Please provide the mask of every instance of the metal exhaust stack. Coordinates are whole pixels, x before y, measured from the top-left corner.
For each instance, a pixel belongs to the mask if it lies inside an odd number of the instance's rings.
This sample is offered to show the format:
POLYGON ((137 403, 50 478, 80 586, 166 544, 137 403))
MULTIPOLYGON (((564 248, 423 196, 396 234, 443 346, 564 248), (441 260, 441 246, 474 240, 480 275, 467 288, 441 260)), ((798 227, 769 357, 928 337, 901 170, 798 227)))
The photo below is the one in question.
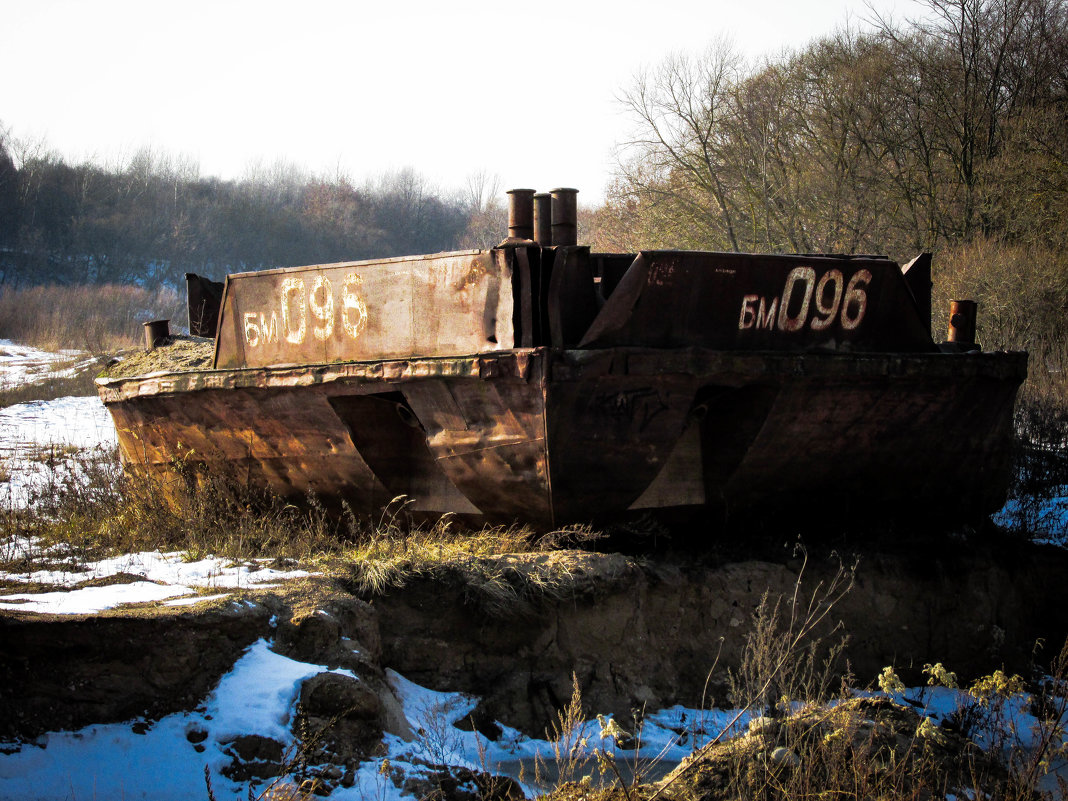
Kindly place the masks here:
POLYGON ((147 351, 152 351, 157 347, 164 344, 169 337, 169 319, 163 319, 149 322, 144 324, 145 347, 147 351))
POLYGON ((552 246, 572 246, 577 245, 577 198, 578 190, 571 188, 558 188, 551 191, 552 223, 552 246))
POLYGON ((529 240, 534 238, 534 230, 535 218, 534 205, 535 189, 513 189, 508 191, 509 199, 509 210, 508 233, 509 238, 513 238, 529 240))
POLYGON ((950 317, 947 336, 949 341, 963 345, 976 345, 976 332, 977 302, 970 300, 952 300, 950 306, 950 317))
POLYGON ((547 193, 536 193, 533 198, 534 206, 534 240, 536 244, 545 247, 552 245, 552 222, 551 195, 547 193))

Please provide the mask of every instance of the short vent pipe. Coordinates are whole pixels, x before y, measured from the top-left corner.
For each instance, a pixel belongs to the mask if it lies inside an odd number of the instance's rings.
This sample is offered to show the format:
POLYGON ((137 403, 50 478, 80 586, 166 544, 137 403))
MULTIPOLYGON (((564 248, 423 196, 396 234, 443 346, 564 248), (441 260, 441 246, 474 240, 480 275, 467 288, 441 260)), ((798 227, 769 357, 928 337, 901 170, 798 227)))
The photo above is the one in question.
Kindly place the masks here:
POLYGON ((535 189, 513 189, 508 191, 509 203, 508 236, 512 238, 529 240, 534 238, 534 205, 535 189))
POLYGON ((572 246, 577 245, 577 198, 578 190, 571 188, 558 188, 551 191, 552 223, 552 246, 572 246))
POLYGON ((539 245, 545 247, 552 245, 552 226, 551 195, 547 193, 538 193, 533 196, 534 208, 534 241, 539 245))
POLYGON ((977 302, 970 300, 952 300, 950 306, 950 316, 947 336, 949 341, 963 345, 976 345, 976 337, 977 302))
POLYGON ((577 188, 557 188, 548 193, 538 193, 531 189, 509 189, 508 238, 532 240, 539 246, 577 246, 577 188))

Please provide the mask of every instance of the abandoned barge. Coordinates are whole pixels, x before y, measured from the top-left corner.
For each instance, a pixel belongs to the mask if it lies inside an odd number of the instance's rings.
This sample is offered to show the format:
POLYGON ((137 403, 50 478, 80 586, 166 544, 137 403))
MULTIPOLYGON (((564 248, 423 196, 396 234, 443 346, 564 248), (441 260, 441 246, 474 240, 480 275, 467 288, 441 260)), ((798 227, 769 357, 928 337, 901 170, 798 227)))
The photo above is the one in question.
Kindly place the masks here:
POLYGON ((1013 401, 1028 368, 1026 353, 979 352, 966 303, 955 316, 949 344, 936 345, 931 335, 930 256, 925 254, 902 268, 884 256, 766 255, 677 251, 601 254, 576 244, 576 190, 512 190, 508 238, 494 249, 229 274, 216 309, 190 277, 190 324, 214 335, 213 364, 203 368, 98 378, 99 393, 115 421, 122 458, 129 469, 163 474, 180 461, 297 500, 313 493, 328 505, 345 501, 357 512, 373 513, 403 494, 414 512, 465 514, 548 526, 606 519, 644 508, 703 507, 737 524, 772 513, 860 519, 918 514, 960 518, 982 516, 1000 507, 1009 483, 1013 401))

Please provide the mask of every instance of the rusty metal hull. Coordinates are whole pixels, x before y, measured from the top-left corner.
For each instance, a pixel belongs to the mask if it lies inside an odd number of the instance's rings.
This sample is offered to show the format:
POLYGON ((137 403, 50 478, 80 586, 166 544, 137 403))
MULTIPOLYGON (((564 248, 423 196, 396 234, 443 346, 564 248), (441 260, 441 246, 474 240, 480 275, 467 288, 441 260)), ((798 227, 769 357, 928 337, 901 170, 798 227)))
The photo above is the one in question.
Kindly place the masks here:
POLYGON ((1026 353, 803 353, 676 348, 606 347, 595 349, 539 347, 502 349, 476 355, 194 371, 128 379, 99 379, 99 393, 114 417, 123 459, 132 470, 169 472, 176 459, 293 499, 313 493, 328 505, 345 501, 357 512, 373 513, 400 494, 411 498, 413 511, 452 512, 548 525, 598 520, 645 508, 706 506, 736 522, 792 509, 837 518, 931 514, 950 516, 985 514, 1001 505, 1009 478, 1012 411, 1016 390, 1026 374, 1026 353))
POLYGON ((132 469, 163 472, 177 461, 294 499, 313 493, 323 501, 371 514, 403 494, 414 511, 459 513, 548 525, 592 521, 647 508, 704 507, 740 523, 781 510, 816 520, 921 513, 956 517, 980 515, 998 507, 1008 482, 1013 399, 1026 371, 1026 355, 963 352, 975 346, 959 342, 943 354, 930 335, 930 256, 926 253, 903 267, 881 256, 771 255, 678 251, 596 254, 556 232, 573 226, 573 190, 557 190, 551 206, 554 247, 524 239, 536 215, 530 191, 515 194, 525 204, 509 239, 492 249, 262 271, 228 276, 220 300, 211 370, 101 380, 100 393, 115 418, 124 459, 132 469))

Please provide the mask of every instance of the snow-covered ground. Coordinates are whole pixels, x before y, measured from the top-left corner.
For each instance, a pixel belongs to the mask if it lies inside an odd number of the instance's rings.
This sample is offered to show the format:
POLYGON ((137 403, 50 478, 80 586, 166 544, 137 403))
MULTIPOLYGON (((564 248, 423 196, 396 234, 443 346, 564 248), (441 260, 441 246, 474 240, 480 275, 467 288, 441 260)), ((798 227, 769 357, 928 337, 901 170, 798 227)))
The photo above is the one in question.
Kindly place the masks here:
MULTIPOLYGON (((266 640, 251 645, 198 709, 167 716, 136 732, 134 722, 89 726, 79 731, 49 733, 21 746, 0 743, 0 764, 0 798, 25 799, 107 798, 186 799, 205 796, 205 767, 218 798, 246 797, 248 786, 228 780, 221 771, 231 760, 224 752, 227 743, 246 733, 273 738, 292 750, 296 746, 290 728, 302 681, 329 668, 294 660, 271 651, 266 640), (196 749, 187 735, 196 732, 203 749, 196 749)), ((551 766, 555 756, 550 742, 531 738, 505 726, 497 741, 452 726, 472 711, 478 700, 458 693, 435 692, 415 684, 388 670, 391 685, 401 703, 410 728, 419 733, 411 743, 388 733, 384 738, 387 754, 362 764, 350 788, 339 787, 329 796, 334 799, 400 799, 402 794, 382 773, 383 760, 412 776, 426 771, 424 761, 521 776, 528 795, 536 793, 533 765, 538 758, 551 766)), ((641 750, 620 751, 609 738, 600 738, 601 726, 597 721, 582 723, 572 737, 588 739, 588 753, 599 747, 614 753, 621 763, 636 760, 671 767, 738 717, 731 710, 694 710, 676 707, 646 716, 641 750)), ((744 714, 735 723, 735 731, 743 731, 749 716, 744 714)), ((329 671, 354 676, 349 670, 329 671)))
POLYGON ((23 507, 36 488, 46 487, 50 481, 77 467, 78 460, 72 457, 96 456, 100 458, 113 458, 117 444, 113 422, 98 397, 67 397, 46 401, 34 401, 18 404, 0 409, 0 508, 23 507))
MULTIPOLYGON (((205 767, 209 770, 218 798, 245 797, 246 789, 227 780, 220 772, 229 759, 223 752, 224 743, 242 734, 257 733, 291 745, 293 741, 288 725, 301 681, 328 668, 299 662, 272 652, 263 640, 250 647, 197 710, 167 716, 151 724, 143 734, 134 733, 130 723, 89 726, 77 732, 52 732, 0 758, 0 798, 11 799, 183 799, 206 798, 205 767), (194 732, 207 733, 202 751, 198 751, 187 736, 194 732)), ((0 753, 13 750, 0 745, 0 753)))
POLYGON ((1020 526, 1029 531, 1034 541, 1068 548, 1068 484, 1057 487, 1048 497, 1037 502, 1030 498, 1025 501, 1017 499, 1009 499, 1002 509, 991 517, 995 523, 1010 529, 1020 526))
MULTIPOLYGON (((292 752, 296 747, 291 728, 302 681, 326 671, 355 677, 350 671, 297 661, 271 651, 269 642, 261 639, 249 648, 197 709, 170 715, 153 722, 138 721, 90 726, 75 732, 51 732, 22 745, 0 743, 0 799, 140 798, 164 801, 205 797, 205 768, 209 775, 217 798, 247 798, 248 785, 229 780, 221 771, 231 762, 225 746, 241 735, 256 734, 275 739, 292 752)), ((389 734, 383 737, 386 753, 361 764, 349 787, 339 786, 329 796, 338 801, 401 799, 401 791, 384 775, 383 762, 411 777, 427 771, 425 763, 444 764, 514 776, 530 797, 537 793, 533 766, 538 758, 552 771, 554 762, 553 744, 505 727, 497 741, 452 726, 471 712, 478 700, 461 694, 431 691, 389 670, 387 675, 412 730, 420 733, 410 742, 389 734)), ((609 737, 601 737, 606 720, 581 723, 567 742, 585 741, 586 755, 603 748, 621 765, 642 764, 661 774, 734 722, 732 732, 743 732, 751 716, 730 710, 700 710, 675 707, 645 715, 639 751, 619 749, 609 737)), ((891 696, 900 703, 912 705, 937 724, 969 700, 962 691, 940 688, 911 688, 891 696)), ((1013 743, 1026 747, 1037 737, 1038 720, 1030 714, 1027 696, 1019 695, 1007 701, 999 730, 1013 743)), ((990 747, 994 736, 988 731, 984 745, 990 747)))
MULTIPOLYGON (((294 747, 291 724, 302 681, 329 668, 292 659, 273 652, 267 639, 250 646, 199 708, 155 720, 93 725, 79 731, 47 733, 30 744, 0 743, 0 799, 70 799, 121 798, 184 799, 206 797, 205 768, 217 798, 247 797, 248 787, 228 780, 221 771, 230 759, 223 750, 239 734, 260 734, 294 747)), ((155 601, 184 605, 224 597, 230 589, 268 585, 303 575, 302 571, 278 571, 256 560, 237 564, 211 557, 193 561, 174 553, 141 553, 58 569, 67 555, 61 547, 45 553, 38 542, 20 539, 0 542, 0 558, 9 561, 24 557, 45 558, 50 568, 6 575, 6 580, 76 588, 37 593, 11 593, 0 598, 0 608, 57 613, 90 613, 124 604, 155 601), (77 588, 80 583, 117 574, 132 574, 140 579, 120 584, 77 588), (204 596, 204 588, 223 591, 204 596)), ((507 728, 497 742, 450 725, 472 711, 477 700, 455 693, 435 693, 391 672, 388 677, 413 731, 422 731, 412 743, 386 734, 386 754, 363 764, 350 787, 337 787, 331 799, 398 799, 399 791, 382 771, 384 759, 410 773, 418 773, 424 760, 522 776, 525 791, 534 794, 532 766, 537 756, 552 763, 552 745, 507 728)), ((25 504, 34 484, 47 480, 50 470, 71 469, 68 456, 76 450, 115 449, 114 429, 103 405, 94 397, 26 403, 0 409, 0 504, 25 504)), ((621 764, 636 759, 672 766, 734 720, 736 729, 744 728, 749 718, 729 710, 698 710, 676 707, 646 714, 640 752, 622 751, 601 736, 598 721, 586 722, 574 736, 587 739, 588 747, 612 750, 621 764)), ((71 361, 72 354, 46 354, 0 341, 0 383, 41 380, 57 365, 71 361)), ((917 701, 937 723, 966 699, 956 690, 916 688, 900 694, 899 701, 917 701)), ((1022 696, 1007 704, 1005 722, 1026 741, 1036 724, 1022 696)), ((1063 527, 1068 515, 1068 499, 1052 510, 1063 527)))
MULTIPOLYGON (((33 401, 0 408, 0 509, 24 506, 35 487, 46 486, 50 479, 75 467, 72 455, 89 453, 104 456, 112 454, 116 446, 115 430, 110 416, 98 397, 67 397, 44 401, 33 401)), ((0 389, 17 385, 40 383, 51 378, 71 378, 95 360, 80 351, 48 352, 0 339, 0 389)))
POLYGON ((17 385, 39 383, 52 378, 71 378, 95 360, 83 351, 67 350, 56 353, 14 343, 9 340, 0 339, 0 389, 17 385))
POLYGON ((67 556, 62 548, 44 549, 35 540, 20 539, 0 542, 0 558, 7 560, 47 560, 54 565, 47 569, 16 573, 0 573, 6 581, 51 585, 63 588, 57 591, 0 595, 0 608, 56 614, 89 614, 124 605, 194 596, 180 600, 169 600, 167 605, 188 605, 223 597, 227 594, 195 595, 197 588, 221 589, 268 588, 284 581, 309 575, 305 570, 279 571, 267 566, 268 560, 247 560, 240 562, 214 557, 191 560, 183 553, 140 552, 88 563, 75 562, 66 568, 57 567, 67 556), (119 575, 140 577, 136 581, 99 586, 72 588, 81 583, 119 575))

